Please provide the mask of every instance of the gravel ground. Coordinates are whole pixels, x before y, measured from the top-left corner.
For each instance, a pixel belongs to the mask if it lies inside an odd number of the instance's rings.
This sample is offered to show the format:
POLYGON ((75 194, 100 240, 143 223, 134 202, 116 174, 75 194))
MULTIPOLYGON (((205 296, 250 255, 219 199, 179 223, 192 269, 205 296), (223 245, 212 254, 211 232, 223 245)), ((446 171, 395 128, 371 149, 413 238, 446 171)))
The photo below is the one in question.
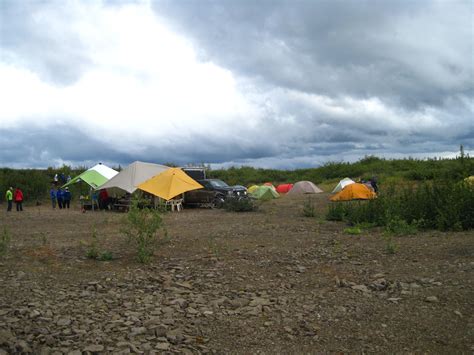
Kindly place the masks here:
POLYGON ((45 206, 26 207, 23 213, 0 211, 0 224, 11 236, 11 246, 0 262, 0 353, 71 354, 134 353, 281 353, 336 352, 469 353, 474 351, 474 232, 447 233, 424 232, 411 236, 393 237, 397 252, 388 255, 382 231, 374 229, 355 235, 344 234, 345 224, 323 220, 329 195, 320 194, 312 197, 316 207, 316 218, 303 217, 303 198, 283 198, 263 204, 257 213, 232 213, 221 210, 191 209, 164 215, 167 237, 163 237, 151 263, 145 266, 136 262, 134 252, 120 232, 125 214, 110 212, 81 213, 77 207, 67 211, 52 210, 45 206), (114 259, 110 261, 91 260, 86 257, 92 238, 95 229, 100 250, 112 252, 114 259))

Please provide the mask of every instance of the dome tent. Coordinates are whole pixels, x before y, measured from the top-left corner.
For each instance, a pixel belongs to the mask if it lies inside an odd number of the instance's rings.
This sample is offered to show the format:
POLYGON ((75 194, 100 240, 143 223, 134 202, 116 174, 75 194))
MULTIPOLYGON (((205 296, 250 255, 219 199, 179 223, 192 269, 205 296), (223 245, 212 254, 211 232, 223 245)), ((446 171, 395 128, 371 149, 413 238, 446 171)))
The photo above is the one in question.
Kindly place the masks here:
POLYGON ((357 183, 353 183, 348 185, 341 191, 336 194, 329 199, 332 201, 345 201, 361 199, 374 199, 376 196, 376 194, 364 184, 357 183))
POLYGON ((260 186, 252 192, 250 193, 251 197, 253 197, 260 200, 267 200, 274 199, 279 197, 279 194, 273 189, 269 186, 260 186))
POLYGON ((300 181, 296 183, 295 183, 291 189, 287 194, 287 196, 299 195, 304 194, 312 194, 319 193, 323 192, 323 191, 310 181, 300 181))
POLYGON ((251 193, 255 191, 257 189, 258 189, 259 186, 257 185, 253 185, 251 186, 247 189, 249 193, 251 193))
POLYGON ((276 191, 279 193, 287 193, 292 189, 293 185, 294 184, 281 184, 276 187, 276 191))
POLYGON ((267 182, 262 185, 264 186, 268 186, 272 188, 272 189, 276 191, 276 189, 274 185, 272 184, 274 183, 268 182, 267 182))

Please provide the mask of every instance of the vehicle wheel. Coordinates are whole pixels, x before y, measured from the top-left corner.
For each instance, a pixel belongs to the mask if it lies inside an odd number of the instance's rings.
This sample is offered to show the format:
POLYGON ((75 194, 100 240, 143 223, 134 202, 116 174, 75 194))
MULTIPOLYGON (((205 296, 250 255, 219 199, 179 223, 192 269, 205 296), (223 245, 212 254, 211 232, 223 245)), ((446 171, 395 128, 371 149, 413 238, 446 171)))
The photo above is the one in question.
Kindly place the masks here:
POLYGON ((218 197, 214 198, 212 205, 212 208, 219 208, 219 209, 223 207, 224 201, 225 200, 221 197, 218 197))

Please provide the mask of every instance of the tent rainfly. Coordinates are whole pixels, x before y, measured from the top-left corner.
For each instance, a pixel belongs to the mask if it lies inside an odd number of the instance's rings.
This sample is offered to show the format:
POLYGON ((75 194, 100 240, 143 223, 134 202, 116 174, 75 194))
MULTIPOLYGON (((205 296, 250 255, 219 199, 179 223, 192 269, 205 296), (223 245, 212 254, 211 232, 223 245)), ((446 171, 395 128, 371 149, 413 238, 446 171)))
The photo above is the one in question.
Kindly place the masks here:
POLYGON ((99 187, 99 189, 118 189, 123 190, 129 193, 133 193, 141 183, 169 169, 169 167, 163 165, 136 161, 129 165, 124 169, 108 181, 99 187))
POLYGON ((113 169, 112 169, 101 163, 100 163, 85 171, 72 179, 62 187, 65 187, 81 181, 83 181, 89 185, 90 187, 94 189, 103 184, 113 177, 119 173, 113 169))
POLYGON ((343 190, 345 187, 351 184, 355 183, 352 179, 348 178, 345 178, 341 180, 333 190, 332 193, 336 193, 343 190))

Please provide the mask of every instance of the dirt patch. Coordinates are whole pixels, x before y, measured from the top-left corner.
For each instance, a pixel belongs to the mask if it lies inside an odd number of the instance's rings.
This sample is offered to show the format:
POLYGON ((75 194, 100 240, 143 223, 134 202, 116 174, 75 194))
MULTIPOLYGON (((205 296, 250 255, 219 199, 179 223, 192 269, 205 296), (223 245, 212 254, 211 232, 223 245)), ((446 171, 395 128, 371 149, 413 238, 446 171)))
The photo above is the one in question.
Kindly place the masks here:
POLYGON ((121 232, 124 214, 107 212, 53 211, 44 206, 27 207, 23 213, 0 213, 0 224, 7 227, 12 236, 11 249, 0 261, 0 349, 10 352, 80 353, 174 352, 261 353, 343 352, 470 352, 474 350, 473 232, 454 233, 424 232, 414 236, 394 237, 398 252, 392 255, 386 253, 386 243, 380 230, 373 230, 357 235, 344 234, 345 224, 323 220, 329 195, 320 194, 313 197, 316 209, 316 218, 305 218, 302 212, 304 198, 283 198, 263 204, 257 213, 232 213, 220 210, 190 209, 164 216, 169 239, 162 242, 151 264, 139 265, 121 232), (95 229, 99 248, 114 255, 113 261, 98 261, 85 258, 95 229))

